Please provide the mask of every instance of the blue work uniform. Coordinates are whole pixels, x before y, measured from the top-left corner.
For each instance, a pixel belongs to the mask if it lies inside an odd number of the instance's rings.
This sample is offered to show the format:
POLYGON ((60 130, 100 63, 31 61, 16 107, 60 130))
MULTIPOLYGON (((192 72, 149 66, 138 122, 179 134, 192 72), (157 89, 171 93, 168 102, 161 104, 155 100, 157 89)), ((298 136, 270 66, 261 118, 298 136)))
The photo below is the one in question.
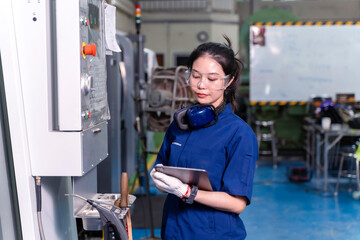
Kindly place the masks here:
MULTIPOLYGON (((164 139, 155 164, 162 163, 163 165, 204 169, 208 171, 210 181, 214 191, 219 191, 238 196, 243 196, 247 198, 247 204, 250 204, 253 185, 253 180, 256 163, 258 156, 258 148, 256 136, 250 127, 239 117, 231 112, 231 105, 227 104, 225 110, 219 114, 217 123, 209 127, 186 131, 180 130, 175 122, 171 123, 165 135, 164 139)), ((196 202, 191 205, 183 202, 181 199, 174 195, 168 194, 164 205, 161 234, 162 239, 179 239, 183 240, 192 239, 233 239, 245 239, 246 233, 244 225, 238 214, 229 212, 221 211, 215 209, 196 202)))

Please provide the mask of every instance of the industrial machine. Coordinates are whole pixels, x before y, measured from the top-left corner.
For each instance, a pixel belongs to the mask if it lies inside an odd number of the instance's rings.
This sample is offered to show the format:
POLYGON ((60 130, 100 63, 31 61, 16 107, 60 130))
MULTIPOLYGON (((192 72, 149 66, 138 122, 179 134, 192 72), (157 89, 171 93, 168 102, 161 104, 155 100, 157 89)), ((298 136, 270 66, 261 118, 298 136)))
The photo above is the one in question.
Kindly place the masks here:
POLYGON ((137 147, 138 136, 134 126, 136 113, 135 112, 135 103, 134 99, 135 93, 135 70, 134 66, 135 56, 135 51, 132 43, 128 37, 122 34, 116 34, 116 41, 122 52, 114 52, 110 55, 106 55, 107 69, 107 90, 109 102, 109 106, 111 117, 108 127, 109 155, 106 161, 101 162, 98 167, 98 192, 117 193, 120 188, 120 172, 126 170, 132 179, 136 167, 137 147))
POLYGON ((147 91, 147 103, 146 110, 148 114, 147 121, 148 130, 153 131, 165 132, 167 128, 173 119, 175 111, 183 107, 192 105, 195 103, 195 99, 192 95, 190 88, 186 83, 185 78, 185 72, 188 68, 185 66, 179 66, 175 68, 168 68, 160 67, 154 68, 147 91))
MULTIPOLYGON (((117 216, 120 220, 125 216, 135 199, 132 195, 127 205, 121 211, 115 207, 113 212, 102 209, 104 205, 112 205, 120 196, 120 181, 105 192, 98 193, 98 177, 97 167, 116 151, 111 145, 114 137, 122 135, 112 135, 108 130, 112 115, 111 109, 113 105, 108 103, 108 73, 107 64, 115 64, 110 58, 106 60, 106 54, 113 54, 107 47, 109 33, 104 24, 106 13, 105 2, 100 0, 90 0, 32 1, 6 1, 1 7, 1 38, 1 54, 8 123, 15 177, 21 227, 21 235, 29 239, 77 239, 77 230, 75 218, 81 218, 85 230, 101 230, 104 226, 104 216, 117 216), (82 196, 86 201, 78 197, 68 197, 67 195, 82 196), (96 206, 97 212, 89 205, 96 206)), ((127 238, 124 228, 113 218, 114 225, 121 239, 127 238)), ((119 156, 116 170, 119 176, 123 169, 120 162, 123 157, 131 159, 127 154, 119 156)), ((135 132, 129 132, 134 143, 129 149, 132 154, 135 150, 135 132)), ((132 120, 122 119, 124 133, 132 120)), ((114 119, 118 120, 124 117, 114 112, 114 119)), ((120 103, 124 109, 124 99, 120 99, 120 103)), ((114 65, 119 69, 119 61, 114 65)))

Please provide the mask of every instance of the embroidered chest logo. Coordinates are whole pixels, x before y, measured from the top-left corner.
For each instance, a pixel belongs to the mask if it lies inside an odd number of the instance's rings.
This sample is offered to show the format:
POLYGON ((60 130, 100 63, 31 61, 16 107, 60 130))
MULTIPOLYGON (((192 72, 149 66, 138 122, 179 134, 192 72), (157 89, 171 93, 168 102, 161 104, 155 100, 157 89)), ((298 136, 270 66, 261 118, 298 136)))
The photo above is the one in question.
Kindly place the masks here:
POLYGON ((173 145, 182 146, 182 144, 177 142, 172 142, 173 145))

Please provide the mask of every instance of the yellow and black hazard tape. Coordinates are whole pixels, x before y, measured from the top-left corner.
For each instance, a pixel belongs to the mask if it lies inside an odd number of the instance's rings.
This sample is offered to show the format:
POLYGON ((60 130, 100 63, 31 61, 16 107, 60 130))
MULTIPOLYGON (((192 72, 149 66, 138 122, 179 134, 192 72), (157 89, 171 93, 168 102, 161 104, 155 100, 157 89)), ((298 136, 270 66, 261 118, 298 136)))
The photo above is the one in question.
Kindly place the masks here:
POLYGON ((250 101, 250 106, 301 106, 306 105, 308 101, 250 101))
POLYGON ((293 21, 285 22, 261 22, 251 23, 251 25, 256 26, 315 26, 334 25, 360 25, 360 20, 356 21, 303 21, 291 22, 293 21))
MULTIPOLYGON (((307 101, 250 101, 250 106, 303 106, 307 104, 309 102, 307 101)), ((339 101, 333 100, 334 103, 360 103, 360 102, 355 100, 355 98, 351 98, 345 101, 339 101)))

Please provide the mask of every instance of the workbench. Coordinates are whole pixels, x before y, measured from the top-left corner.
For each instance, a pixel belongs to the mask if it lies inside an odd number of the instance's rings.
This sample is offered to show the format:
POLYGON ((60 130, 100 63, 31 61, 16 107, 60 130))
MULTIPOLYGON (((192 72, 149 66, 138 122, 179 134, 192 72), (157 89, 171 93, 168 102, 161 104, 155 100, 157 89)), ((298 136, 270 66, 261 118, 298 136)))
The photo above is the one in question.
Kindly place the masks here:
POLYGON ((321 186, 322 195, 333 195, 333 192, 329 190, 329 177, 328 173, 329 169, 329 151, 333 149, 340 141, 343 137, 360 137, 360 129, 352 129, 346 124, 338 125, 338 128, 334 129, 333 127, 329 130, 324 130, 320 124, 316 124, 315 119, 311 118, 305 118, 305 126, 308 131, 308 137, 315 138, 315 141, 307 147, 310 147, 307 152, 307 154, 315 153, 315 160, 316 180, 316 184, 321 186), (323 176, 322 187, 320 182, 321 176, 323 176))

